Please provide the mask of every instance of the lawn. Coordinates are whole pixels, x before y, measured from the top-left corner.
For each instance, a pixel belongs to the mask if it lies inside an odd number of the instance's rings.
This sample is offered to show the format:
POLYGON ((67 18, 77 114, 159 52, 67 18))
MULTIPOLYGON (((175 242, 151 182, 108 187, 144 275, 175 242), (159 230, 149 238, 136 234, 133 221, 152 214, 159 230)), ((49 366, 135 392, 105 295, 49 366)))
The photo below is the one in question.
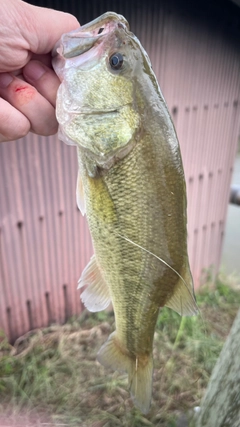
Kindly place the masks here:
POLYGON ((154 365, 153 396, 151 410, 147 416, 141 414, 133 405, 129 395, 126 375, 107 370, 96 361, 96 355, 100 347, 114 329, 114 318, 113 313, 102 312, 97 314, 91 314, 85 311, 79 319, 71 319, 64 325, 56 325, 40 330, 33 331, 19 338, 12 347, 2 335, 0 342, 0 412, 14 410, 15 414, 22 411, 42 414, 49 417, 54 425, 105 427, 124 426, 128 427, 155 426, 174 427, 179 416, 191 413, 194 407, 198 406, 206 388, 211 373, 240 305, 240 280, 220 276, 214 285, 209 280, 197 295, 197 301, 201 315, 189 318, 183 318, 166 307, 160 311, 154 338, 154 365))

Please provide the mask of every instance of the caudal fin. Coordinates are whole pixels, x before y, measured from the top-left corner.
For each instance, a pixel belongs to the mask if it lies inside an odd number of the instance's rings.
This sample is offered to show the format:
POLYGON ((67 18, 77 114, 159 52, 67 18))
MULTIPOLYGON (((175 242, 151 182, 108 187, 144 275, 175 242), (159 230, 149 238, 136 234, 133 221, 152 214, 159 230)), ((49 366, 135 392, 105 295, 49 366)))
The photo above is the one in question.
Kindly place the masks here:
POLYGON ((97 356, 98 360, 103 366, 118 370, 128 372, 128 378, 131 395, 135 405, 145 414, 148 414, 151 402, 152 390, 153 362, 152 355, 147 356, 131 357, 123 352, 116 339, 116 331, 109 336, 109 337, 106 343, 101 348, 97 356))

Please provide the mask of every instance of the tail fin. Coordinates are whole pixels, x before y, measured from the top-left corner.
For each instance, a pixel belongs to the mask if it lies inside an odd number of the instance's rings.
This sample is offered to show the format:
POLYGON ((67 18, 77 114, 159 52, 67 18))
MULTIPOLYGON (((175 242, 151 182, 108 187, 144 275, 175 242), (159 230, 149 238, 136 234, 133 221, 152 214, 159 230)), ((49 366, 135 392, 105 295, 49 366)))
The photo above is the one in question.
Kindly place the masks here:
POLYGON ((109 336, 109 337, 106 343, 101 348, 97 356, 98 361, 103 365, 117 370, 128 372, 128 378, 131 395, 135 405, 145 414, 148 414, 151 402, 152 388, 153 364, 152 355, 146 356, 141 356, 133 358, 123 352, 116 339, 116 331, 109 336))

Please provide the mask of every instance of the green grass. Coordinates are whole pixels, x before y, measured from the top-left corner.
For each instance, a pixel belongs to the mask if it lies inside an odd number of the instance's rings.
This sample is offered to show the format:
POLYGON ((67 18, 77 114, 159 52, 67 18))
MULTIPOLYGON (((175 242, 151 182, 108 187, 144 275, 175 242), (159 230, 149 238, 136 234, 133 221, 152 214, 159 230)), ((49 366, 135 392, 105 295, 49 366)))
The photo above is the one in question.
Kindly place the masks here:
POLYGON ((65 423, 71 426, 86 426, 99 427, 124 426, 128 427, 157 426, 174 427, 176 418, 181 414, 198 405, 206 387, 211 373, 233 321, 240 304, 240 292, 232 287, 227 278, 219 278, 215 285, 208 283, 202 287, 197 299, 201 315, 190 318, 182 318, 165 307, 160 312, 154 337, 154 367, 153 396, 151 410, 147 416, 143 416, 133 405, 129 396, 126 375, 106 370, 96 362, 96 354, 102 344, 114 328, 114 318, 112 313, 90 314, 86 312, 78 319, 72 319, 65 325, 51 327, 36 331, 23 337, 11 347, 4 336, 0 336, 0 411, 7 408, 30 410, 51 415, 54 423, 65 423))

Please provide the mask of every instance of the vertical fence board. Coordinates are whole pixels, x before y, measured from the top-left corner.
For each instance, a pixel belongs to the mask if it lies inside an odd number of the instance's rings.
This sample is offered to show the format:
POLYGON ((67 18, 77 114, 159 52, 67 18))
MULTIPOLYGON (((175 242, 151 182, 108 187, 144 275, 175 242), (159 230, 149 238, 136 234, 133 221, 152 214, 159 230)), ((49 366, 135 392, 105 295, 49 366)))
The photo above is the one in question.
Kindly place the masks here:
MULTIPOLYGON (((240 117, 240 54, 239 31, 235 23, 240 10, 228 2, 228 9, 213 7, 206 2, 192 9, 189 2, 171 0, 140 2, 92 0, 85 3, 48 0, 47 4, 43 1, 34 3, 44 6, 61 8, 77 15, 82 24, 109 10, 113 10, 126 16, 130 23, 132 31, 137 35, 148 53, 173 119, 179 138, 186 177, 188 200, 188 238, 190 262, 195 282, 199 286, 202 270, 214 265, 215 273, 219 266, 233 162, 239 133, 240 117)), ((55 322, 62 322, 71 316, 79 314, 82 308, 76 287, 79 276, 92 254, 92 245, 86 221, 77 209, 75 195, 77 172, 77 162, 76 149, 59 142, 56 136, 44 138, 31 134, 18 141, 0 144, 0 326, 12 340, 30 329, 40 327, 55 322)))

